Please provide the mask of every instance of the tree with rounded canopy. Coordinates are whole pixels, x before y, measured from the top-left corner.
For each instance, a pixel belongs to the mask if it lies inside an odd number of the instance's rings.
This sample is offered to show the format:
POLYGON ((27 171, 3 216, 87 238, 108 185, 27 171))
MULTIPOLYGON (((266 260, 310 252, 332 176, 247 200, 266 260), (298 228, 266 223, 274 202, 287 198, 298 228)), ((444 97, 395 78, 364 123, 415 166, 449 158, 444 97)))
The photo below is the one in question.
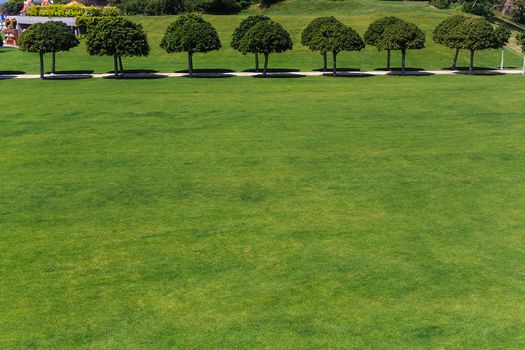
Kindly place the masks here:
MULTIPOLYGON (((317 51, 317 49, 312 48, 311 44, 313 36, 317 33, 324 24, 335 23, 341 23, 335 17, 332 16, 328 17, 319 17, 313 20, 303 31, 301 37, 301 44, 307 47, 313 51, 317 51)), ((327 71, 328 60, 326 51, 322 51, 320 52, 323 57, 323 71, 327 71)))
POLYGON ((20 50, 39 54, 40 70, 40 78, 43 79, 44 77, 44 54, 49 53, 52 51, 50 40, 48 40, 50 34, 47 29, 44 23, 37 23, 32 25, 27 29, 23 32, 19 39, 18 44, 20 50))
MULTIPOLYGON (((250 16, 244 19, 235 30, 233 34, 231 43, 231 47, 236 50, 240 50, 240 43, 243 37, 249 29, 260 22, 264 21, 268 21, 271 19, 267 16, 263 15, 257 15, 253 16, 250 16)), ((255 51, 255 69, 258 74, 259 71, 259 53, 255 51)))
POLYGON ((79 42, 69 27, 65 24, 61 22, 48 22, 44 23, 37 23, 31 26, 26 30, 22 34, 19 41, 19 48, 24 51, 38 53, 40 60, 40 78, 44 78, 44 54, 48 53, 52 53, 52 73, 55 73, 55 53, 61 51, 67 51, 72 48, 78 46, 79 42))
POLYGON ((435 29, 433 33, 433 40, 437 43, 445 46, 452 49, 455 49, 455 53, 452 66, 452 69, 456 69, 458 56, 459 56, 459 51, 461 47, 461 41, 459 37, 457 31, 464 22, 470 18, 462 14, 449 17, 440 23, 435 29))
POLYGON ((421 49, 425 47, 425 35, 415 24, 404 21, 401 21, 387 27, 384 32, 379 44, 382 48, 389 48, 392 50, 400 50, 402 54, 402 74, 405 74, 406 68, 406 51, 409 49, 421 49))
POLYGON ((293 42, 288 32, 278 23, 272 20, 260 22, 248 30, 241 40, 239 48, 242 53, 263 53, 265 58, 264 65, 263 76, 267 77, 269 56, 270 53, 279 53, 284 52, 293 48, 293 42))
POLYGON ((188 73, 191 78, 193 75, 193 53, 205 53, 221 49, 221 43, 216 30, 211 23, 204 20, 201 16, 193 14, 187 14, 179 17, 178 19, 168 26, 160 45, 168 53, 183 52, 187 52, 188 58, 188 73))
POLYGON ((56 52, 64 51, 68 51, 73 48, 79 45, 79 41, 72 30, 65 23, 61 22, 49 22, 45 23, 54 34, 49 38, 52 42, 53 51, 51 52, 52 56, 52 64, 51 73, 54 74, 56 73, 56 52))
POLYGON ((474 57, 475 51, 498 47, 499 47, 498 40, 496 36, 495 31, 490 22, 483 18, 470 18, 463 22, 458 29, 457 34, 461 42, 461 48, 470 51, 470 55, 469 74, 473 74, 474 64, 474 57))
POLYGON ((525 74, 525 33, 519 33, 516 37, 516 41, 518 45, 519 45, 521 49, 523 54, 524 54, 522 70, 522 74, 525 74))
POLYGON ((364 36, 364 41, 366 45, 371 45, 377 47, 378 51, 385 50, 387 51, 387 70, 391 70, 391 48, 381 46, 381 41, 383 34, 387 27, 391 26, 404 20, 397 17, 392 16, 388 16, 379 19, 374 22, 370 24, 364 36))
POLYGON ((495 33, 496 39, 497 48, 501 48, 501 58, 500 69, 502 70, 504 69, 505 55, 504 57, 505 50, 505 46, 509 41, 511 36, 511 32, 507 29, 501 26, 497 26, 494 33, 495 33))
POLYGON ((129 20, 122 17, 103 17, 93 27, 89 28, 86 37, 86 45, 89 55, 104 56, 113 56, 114 64, 114 73, 116 77, 120 74, 124 73, 122 62, 122 57, 143 56, 149 56, 150 48, 148 43, 146 34, 143 29, 142 25, 134 23, 129 20))
POLYGON ((357 32, 353 29, 339 22, 333 22, 331 23, 325 23, 320 26, 310 41, 310 46, 312 50, 323 52, 332 52, 333 60, 333 70, 332 72, 333 76, 337 76, 337 56, 340 51, 361 51, 365 46, 365 44, 357 32))

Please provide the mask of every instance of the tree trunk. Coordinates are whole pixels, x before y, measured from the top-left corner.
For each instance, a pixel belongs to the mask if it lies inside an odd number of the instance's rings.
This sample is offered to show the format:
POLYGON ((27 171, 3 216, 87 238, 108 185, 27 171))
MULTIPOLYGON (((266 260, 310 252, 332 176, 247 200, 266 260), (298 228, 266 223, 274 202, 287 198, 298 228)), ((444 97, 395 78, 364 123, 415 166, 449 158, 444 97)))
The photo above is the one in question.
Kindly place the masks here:
POLYGON ((269 58, 269 54, 270 53, 266 52, 264 54, 265 59, 264 63, 264 67, 263 76, 266 77, 267 77, 268 65, 269 58))
POLYGON ((337 75, 337 52, 335 51, 333 51, 333 76, 336 77, 337 75))
POLYGON ((40 62, 40 79, 44 79, 44 54, 42 53, 39 54, 40 62))
POLYGON ((118 62, 117 55, 115 54, 113 55, 114 61, 114 76, 117 77, 118 77, 118 62))
POLYGON ((504 46, 502 46, 501 56, 501 60, 500 69, 503 70, 504 68, 504 46))
POLYGON ((524 54, 523 65, 522 70, 522 74, 524 74, 525 76, 525 56, 524 54))
POLYGON ((51 73, 54 74, 56 73, 56 52, 52 52, 52 66, 51 73))
POLYGON ((387 49, 387 70, 390 71, 391 69, 391 50, 389 49, 387 49))
POLYGON ((474 62, 474 52, 475 52, 474 50, 470 50, 470 60, 469 71, 469 75, 472 75, 473 74, 474 62))
POLYGON ((122 58, 119 54, 118 58, 119 70, 121 75, 125 74, 124 73, 122 59, 122 58))
POLYGON ((257 51, 255 54, 255 67, 256 73, 259 73, 259 54, 257 51))
POLYGON ((327 52, 324 52, 323 55, 323 72, 326 72, 327 70, 327 64, 328 66, 327 57, 327 52))
POLYGON ((455 70, 456 70, 458 57, 459 55, 459 50, 461 49, 457 48, 455 49, 455 53, 453 61, 452 69, 455 70))
POLYGON ((406 68, 406 49, 402 49, 402 75, 405 75, 406 71, 405 66, 406 68))
POLYGON ((188 52, 188 68, 189 76, 192 77, 193 77, 193 54, 192 52, 188 52))

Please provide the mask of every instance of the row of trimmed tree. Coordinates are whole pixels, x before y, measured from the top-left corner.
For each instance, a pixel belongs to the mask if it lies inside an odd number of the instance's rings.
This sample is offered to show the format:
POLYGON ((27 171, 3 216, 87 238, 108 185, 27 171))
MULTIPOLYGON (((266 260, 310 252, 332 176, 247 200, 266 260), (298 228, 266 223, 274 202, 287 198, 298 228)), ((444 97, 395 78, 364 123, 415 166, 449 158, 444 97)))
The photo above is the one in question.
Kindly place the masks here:
MULTIPOLYGON (((337 76, 337 55, 343 51, 360 51, 367 45, 375 46, 379 51, 387 51, 387 69, 391 70, 391 51, 396 50, 401 51, 401 70, 405 74, 407 50, 425 48, 425 34, 415 25, 396 17, 389 16, 379 19, 370 25, 363 38, 353 29, 333 17, 319 17, 312 21, 303 31, 301 37, 301 44, 322 55, 324 71, 328 70, 328 55, 331 54, 333 75, 337 76)), ((141 25, 121 17, 101 18, 86 34, 86 45, 89 55, 112 56, 114 63, 114 75, 118 76, 124 73, 122 57, 149 55, 150 49, 146 34, 141 25)), ((508 43, 511 33, 502 27, 494 27, 485 19, 457 15, 448 18, 438 25, 433 34, 434 41, 455 50, 452 66, 455 70, 459 53, 461 49, 470 51, 469 74, 473 72, 475 51, 491 48, 502 48, 502 69, 503 67, 503 48, 508 43)), ((291 50, 293 45, 290 35, 281 25, 266 16, 259 15, 248 17, 242 21, 233 34, 231 46, 243 54, 255 54, 255 70, 259 72, 259 57, 264 56, 263 76, 267 76, 269 55, 291 50)), ((193 14, 187 14, 179 17, 167 28, 160 45, 167 53, 186 52, 188 59, 188 74, 193 77, 193 53, 204 53, 220 49, 221 42, 215 28, 200 16, 193 14)), ((52 73, 55 73, 55 52, 70 50, 80 43, 66 25, 60 22, 48 22, 33 25, 24 32, 18 42, 21 50, 38 53, 40 58, 40 76, 44 78, 44 54, 52 53, 52 73)), ((521 33, 516 38, 525 54, 525 34, 521 33)))

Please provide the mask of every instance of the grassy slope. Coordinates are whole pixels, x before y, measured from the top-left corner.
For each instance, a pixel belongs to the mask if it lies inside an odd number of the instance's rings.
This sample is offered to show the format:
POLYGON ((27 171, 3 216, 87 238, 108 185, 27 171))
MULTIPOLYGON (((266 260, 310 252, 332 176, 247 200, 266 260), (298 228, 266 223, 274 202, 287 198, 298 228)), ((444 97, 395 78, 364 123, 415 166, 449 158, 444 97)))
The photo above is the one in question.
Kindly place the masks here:
POLYGON ((525 85, 521 76, 489 77, 438 76, 422 78, 197 79, 46 81, 0 81, 3 103, 0 131, 0 252, 0 348, 201 348, 524 349, 525 249, 523 215, 525 204, 525 122, 523 117, 525 85), (38 91, 38 104, 19 104, 21 91, 38 91), (57 103, 56 96, 70 96, 57 103))
MULTIPOLYGON (((432 31, 439 22, 454 12, 430 8, 424 1, 389 1, 367 0, 338 1, 324 0, 289 0, 263 12, 270 15, 283 24, 292 34, 295 44, 293 52, 271 56, 271 67, 278 68, 309 70, 319 68, 321 64, 320 56, 299 45, 301 30, 314 18, 321 15, 333 15, 355 28, 363 35, 367 26, 376 19, 385 15, 396 15, 414 22, 423 28, 427 35, 427 49, 409 53, 408 64, 414 68, 437 69, 449 67, 451 63, 452 52, 444 47, 435 45, 431 38, 432 31)), ((243 17, 260 11, 251 9, 241 14, 234 16, 206 16, 219 31, 224 48, 218 52, 196 56, 196 68, 241 70, 252 69, 252 57, 244 56, 231 49, 229 45, 231 33, 243 17)), ((125 60, 126 69, 149 69, 166 72, 186 69, 186 58, 182 55, 166 55, 159 47, 161 36, 173 17, 138 17, 134 19, 142 23, 149 35, 153 51, 149 58, 133 58, 125 60)), ((85 47, 80 47, 69 53, 59 55, 58 70, 94 70, 98 72, 105 72, 112 69, 112 62, 110 58, 90 57, 85 53, 85 47)), ((340 68, 368 70, 385 67, 384 55, 371 46, 363 52, 357 53, 343 53, 339 61, 340 68)), ((38 61, 35 55, 4 49, 0 53, 0 71, 10 71, 34 73, 38 71, 38 61)), ((477 66, 496 68, 500 63, 498 50, 489 50, 479 54, 477 66)), ((515 52, 508 51, 507 67, 520 67, 521 59, 515 52)), ((460 58, 459 65, 466 66, 469 62, 465 53, 460 58)), ((399 64, 399 57, 395 56, 393 61, 399 64)))

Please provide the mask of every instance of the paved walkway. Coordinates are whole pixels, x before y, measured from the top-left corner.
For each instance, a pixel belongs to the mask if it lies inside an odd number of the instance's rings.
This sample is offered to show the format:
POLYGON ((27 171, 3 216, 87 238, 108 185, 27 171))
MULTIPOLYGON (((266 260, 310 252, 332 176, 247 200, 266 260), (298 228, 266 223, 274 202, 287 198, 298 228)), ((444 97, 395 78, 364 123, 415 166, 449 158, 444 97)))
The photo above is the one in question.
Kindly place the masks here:
MULTIPOLYGON (((348 77, 384 76, 389 75, 397 76, 401 75, 401 71, 367 71, 363 72, 357 71, 340 71, 337 76, 348 77)), ((194 77, 215 78, 240 77, 259 77, 263 74, 252 72, 228 72, 224 73, 194 73, 194 77)), ((74 79, 103 78, 112 78, 115 76, 111 73, 105 74, 46 74, 45 79, 74 79)), ((137 79, 154 78, 177 77, 187 77, 188 73, 126 73, 119 77, 137 79)), ((268 77, 293 77, 316 76, 332 76, 329 72, 312 71, 308 72, 294 71, 289 72, 272 72, 268 73, 268 77)), ((407 70, 406 76, 416 76, 468 74, 467 71, 441 70, 428 71, 424 70, 419 71, 407 70)), ((492 75, 515 74, 523 74, 523 70, 476 70, 474 75, 492 75)), ((24 74, 5 74, 0 76, 0 79, 38 79, 40 75, 24 74)))

